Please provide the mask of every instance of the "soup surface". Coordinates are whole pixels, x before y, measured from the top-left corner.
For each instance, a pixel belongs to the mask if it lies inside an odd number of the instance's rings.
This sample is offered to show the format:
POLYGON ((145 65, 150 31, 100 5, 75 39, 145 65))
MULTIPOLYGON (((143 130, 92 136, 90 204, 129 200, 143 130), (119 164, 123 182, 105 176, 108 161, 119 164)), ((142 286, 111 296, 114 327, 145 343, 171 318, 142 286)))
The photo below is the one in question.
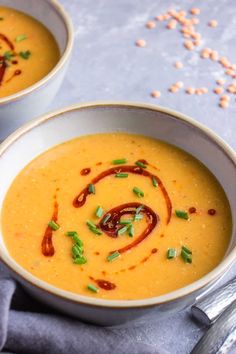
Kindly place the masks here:
POLYGON ((37 277, 60 288, 76 293, 110 299, 138 299, 156 296, 178 289, 200 278, 210 271, 220 262, 226 251, 231 231, 231 215, 229 205, 223 190, 213 175, 197 160, 183 151, 171 145, 147 137, 122 133, 110 133, 85 136, 64 143, 54 147, 36 158, 20 172, 9 189, 4 204, 2 214, 2 223, 3 233, 8 250, 14 259, 24 268, 37 277))
POLYGON ((48 74, 57 63, 59 59, 59 50, 55 39, 46 27, 35 19, 26 14, 10 8, 0 6, 0 98, 13 94, 30 86, 38 81, 48 74))

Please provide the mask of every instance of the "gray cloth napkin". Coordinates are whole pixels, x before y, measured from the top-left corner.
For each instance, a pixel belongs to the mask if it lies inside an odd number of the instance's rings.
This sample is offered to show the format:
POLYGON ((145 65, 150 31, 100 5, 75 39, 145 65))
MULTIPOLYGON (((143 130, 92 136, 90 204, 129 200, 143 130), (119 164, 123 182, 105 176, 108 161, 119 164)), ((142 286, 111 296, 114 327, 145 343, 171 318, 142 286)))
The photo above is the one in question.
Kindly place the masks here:
POLYGON ((156 318, 136 324, 119 326, 120 327, 102 327, 86 324, 78 320, 61 315, 32 299, 10 276, 8 272, 0 262, 0 349, 1 353, 27 353, 40 354, 44 353, 51 354, 72 354, 76 353, 117 354, 173 354, 178 353, 184 354, 189 352, 193 345, 201 335, 202 331, 193 323, 189 320, 189 316, 186 313, 176 314, 167 320, 160 321, 156 318), (180 322, 188 324, 183 332, 179 333, 178 326, 180 322))

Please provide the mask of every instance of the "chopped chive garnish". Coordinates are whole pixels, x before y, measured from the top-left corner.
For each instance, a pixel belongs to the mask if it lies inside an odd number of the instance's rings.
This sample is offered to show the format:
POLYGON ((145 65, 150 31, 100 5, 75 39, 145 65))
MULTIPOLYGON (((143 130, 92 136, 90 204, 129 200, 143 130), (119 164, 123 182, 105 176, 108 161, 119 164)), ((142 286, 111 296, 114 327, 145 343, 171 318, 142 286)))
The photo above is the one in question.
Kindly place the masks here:
POLYGON ((87 259, 83 256, 79 257, 77 257, 73 259, 73 263, 78 264, 80 265, 85 264, 87 263, 87 259))
POLYGON ((87 289, 95 293, 98 293, 99 291, 99 289, 95 286, 92 284, 88 284, 87 287, 87 289))
POLYGON ((143 163, 140 161, 136 161, 135 164, 140 167, 145 169, 146 168, 148 167, 143 163))
POLYGON ((122 228, 118 230, 118 235, 121 235, 125 233, 126 231, 127 233, 128 227, 129 226, 126 226, 122 227, 122 228))
POLYGON ((102 223, 104 226, 109 219, 110 219, 111 215, 109 212, 104 218, 102 223))
POLYGON ((100 235, 102 235, 102 233, 92 221, 88 220, 87 221, 86 223, 90 230, 91 231, 95 234, 100 235))
POLYGON ((140 212, 144 207, 145 206, 141 205, 136 209, 136 214, 139 214, 140 212))
POLYGON ((86 225, 92 228, 95 228, 96 230, 97 226, 92 222, 93 221, 87 220, 86 224, 88 224, 86 225))
POLYGON ((124 159, 116 159, 112 161, 112 164, 116 165, 120 164, 124 164, 127 163, 127 159, 123 158, 124 159))
POLYGON ((60 227, 55 221, 51 220, 48 224, 49 227, 55 231, 59 229, 60 227))
POLYGON ((11 61, 11 60, 14 55, 12 51, 6 51, 3 56, 4 56, 5 59, 9 61, 11 61))
POLYGON ((134 187, 133 190, 134 193, 140 198, 140 197, 144 197, 144 192, 137 187, 134 187))
POLYGON ((27 36, 23 34, 22 35, 18 35, 15 39, 16 42, 20 42, 28 38, 27 37, 27 36))
POLYGON ((110 254, 107 258, 108 261, 111 262, 120 256, 120 253, 117 251, 113 252, 115 253, 110 254))
POLYGON ((132 223, 133 219, 122 219, 124 220, 120 220, 119 223, 120 224, 127 225, 132 223))
POLYGON ((70 231, 66 232, 66 235, 71 237, 75 236, 78 236, 78 233, 75 231, 70 231))
POLYGON ((192 254, 192 251, 187 248, 188 247, 182 246, 182 251, 183 249, 186 253, 191 254, 192 254))
POLYGON ((76 244, 72 246, 72 253, 74 257, 74 258, 81 257, 83 254, 83 249, 78 245, 76 244))
POLYGON ((132 225, 131 224, 128 228, 128 233, 130 237, 133 237, 134 235, 134 226, 132 225))
POLYGON ((127 178, 128 177, 128 173, 118 173, 114 176, 117 178, 127 178))
POLYGON ((153 175, 152 179, 152 183, 154 187, 158 187, 158 183, 155 177, 153 175))
POLYGON ((180 210, 175 210, 175 213, 177 217, 187 220, 189 219, 188 213, 184 211, 180 210))
POLYGON ((21 51, 19 54, 19 55, 21 58, 26 60, 29 59, 29 58, 31 54, 32 53, 28 50, 26 51, 21 51))
POLYGON ((88 188, 89 192, 90 193, 95 194, 95 186, 93 184, 89 184, 88 188))
POLYGON ((82 241, 78 236, 74 235, 72 238, 75 243, 80 247, 83 248, 83 242, 82 241))
POLYGON ((95 234, 98 235, 102 235, 102 232, 97 228, 93 228, 89 227, 90 231, 91 231, 95 234))
POLYGON ((134 220, 137 221, 142 219, 143 217, 143 215, 141 214, 135 214, 134 216, 134 220))
POLYGON ((176 249, 174 248, 169 248, 167 252, 167 259, 171 259, 175 258, 177 253, 176 254, 176 249))
POLYGON ((186 263, 192 263, 192 254, 188 252, 186 252, 185 247, 182 247, 181 252, 181 256, 186 263))
POLYGON ((98 206, 96 210, 96 216, 99 218, 101 218, 103 214, 103 210, 101 206, 98 206))

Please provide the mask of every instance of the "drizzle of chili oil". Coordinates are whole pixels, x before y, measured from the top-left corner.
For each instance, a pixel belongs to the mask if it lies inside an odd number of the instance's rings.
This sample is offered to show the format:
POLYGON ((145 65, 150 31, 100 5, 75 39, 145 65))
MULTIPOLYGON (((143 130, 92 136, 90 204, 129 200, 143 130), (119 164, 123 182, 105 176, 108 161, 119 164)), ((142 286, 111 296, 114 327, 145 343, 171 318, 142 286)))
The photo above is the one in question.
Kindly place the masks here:
MULTIPOLYGON (((108 176, 123 172, 135 174, 142 176, 147 177, 152 181, 153 178, 155 178, 162 193, 166 203, 167 213, 167 217, 166 221, 167 225, 170 222, 172 210, 172 204, 169 196, 168 193, 159 177, 140 167, 136 166, 122 165, 122 166, 110 168, 102 172, 98 175, 92 179, 93 180, 89 183, 94 185, 104 178, 108 176)), ((89 190, 89 184, 74 198, 73 203, 74 207, 78 208, 82 207, 85 203, 88 195, 92 193, 89 190)), ((142 162, 144 161, 140 160, 138 161, 142 162)))
POLYGON ((84 176, 88 175, 91 171, 91 169, 89 168, 83 168, 80 172, 81 175, 84 176))
MULTIPOLYGON (((4 77, 6 69, 8 66, 6 59, 4 56, 0 56, 0 85, 2 84, 4 77)), ((12 52, 14 56, 16 55, 14 45, 10 39, 6 36, 4 34, 0 33, 0 40, 4 41, 5 43, 12 52)), ((22 71, 18 69, 19 70, 15 70, 13 74, 6 82, 12 81, 13 77, 20 75, 22 72, 22 71)), ((17 64, 18 62, 17 60, 13 60, 12 62, 13 64, 17 64)))
MULTIPOLYGON (((42 242, 41 246, 43 255, 46 256, 50 256, 50 257, 54 255, 55 251, 53 244, 52 238, 53 236, 53 232, 52 228, 48 225, 45 231, 42 242)), ((54 202, 54 208, 51 220, 55 222, 57 222, 58 216, 58 204, 56 199, 54 202)))
POLYGON ((127 251, 141 243, 144 239, 148 237, 149 235, 159 222, 159 216, 149 207, 143 204, 136 202, 126 203, 118 206, 108 211, 99 222, 99 227, 104 233, 113 238, 117 238, 119 229, 123 226, 118 223, 123 215, 134 215, 138 207, 142 206, 142 212, 146 217, 147 226, 141 234, 133 241, 127 245, 119 249, 114 250, 109 253, 111 254, 117 250, 120 254, 127 251), (107 223, 103 223, 104 219, 106 218, 107 214, 110 214, 110 217, 107 223))
POLYGON ((94 278, 90 276, 89 278, 93 281, 101 288, 108 291, 112 290, 116 288, 116 285, 113 283, 107 280, 99 279, 94 279, 94 278))
POLYGON ((208 212, 209 215, 214 216, 216 214, 216 210, 214 209, 209 209, 208 212))

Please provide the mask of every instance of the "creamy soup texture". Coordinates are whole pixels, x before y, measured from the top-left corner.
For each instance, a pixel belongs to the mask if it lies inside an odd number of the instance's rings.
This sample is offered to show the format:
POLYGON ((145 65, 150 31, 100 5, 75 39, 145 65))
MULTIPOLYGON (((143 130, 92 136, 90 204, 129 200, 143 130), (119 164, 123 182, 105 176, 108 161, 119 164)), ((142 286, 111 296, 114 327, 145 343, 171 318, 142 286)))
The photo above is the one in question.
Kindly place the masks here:
POLYGON ((0 98, 13 94, 26 88, 37 82, 49 73, 57 63, 60 55, 57 44, 53 36, 45 26, 32 17, 26 14, 11 8, 0 6, 0 98))
POLYGON ((80 137, 54 147, 36 158, 20 172, 12 184, 5 198, 2 214, 2 227, 5 243, 12 257, 24 268, 37 277, 59 288, 80 294, 108 299, 139 299, 161 295, 180 288, 200 278, 213 269, 222 260, 228 245, 231 232, 231 215, 229 205, 224 192, 217 180, 199 161, 185 152, 169 144, 147 137, 122 133, 107 133, 80 137))

